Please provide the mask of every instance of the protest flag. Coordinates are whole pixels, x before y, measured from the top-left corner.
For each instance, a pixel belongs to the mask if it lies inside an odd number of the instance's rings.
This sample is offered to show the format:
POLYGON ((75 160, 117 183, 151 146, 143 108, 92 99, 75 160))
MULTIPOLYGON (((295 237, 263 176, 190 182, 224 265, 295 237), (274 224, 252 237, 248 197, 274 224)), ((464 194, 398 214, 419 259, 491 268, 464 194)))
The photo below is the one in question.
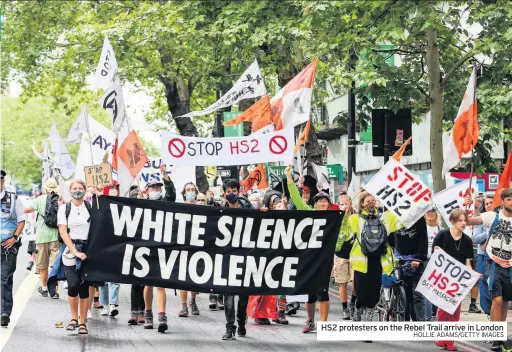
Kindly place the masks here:
POLYGON ((502 193, 504 189, 511 187, 512 177, 512 153, 509 153, 505 167, 503 172, 500 177, 498 187, 495 193, 492 208, 494 209, 502 205, 501 197, 501 193, 502 193))
POLYGON ((148 160, 148 158, 136 134, 135 130, 132 130, 129 134, 124 140, 119 149, 117 153, 120 161, 122 161, 129 171, 132 177, 136 177, 148 160))
POLYGON ((253 188, 254 184, 258 185, 258 189, 264 189, 268 188, 268 183, 264 166, 261 162, 249 175, 246 179, 240 182, 241 186, 243 186, 245 191, 247 191, 253 188))
POLYGON ((115 56, 114 51, 110 42, 106 36, 105 36, 102 50, 94 78, 94 83, 93 83, 96 88, 100 88, 107 89, 112 83, 118 71, 118 65, 115 56))
POLYGON ((304 129, 300 135, 294 148, 294 153, 297 153, 299 150, 301 145, 306 145, 304 144, 308 141, 310 128, 311 124, 311 120, 308 120, 306 124, 304 129))
POLYGON ((271 110, 270 99, 268 95, 264 96, 241 114, 237 116, 233 119, 224 123, 224 126, 231 126, 236 125, 243 122, 252 122, 252 133, 266 126, 271 123, 271 119, 272 115, 271 110))
POLYGON ((76 143, 80 141, 80 134, 87 132, 88 114, 87 109, 85 104, 82 110, 73 124, 69 131, 67 141, 68 144, 72 144, 76 143))

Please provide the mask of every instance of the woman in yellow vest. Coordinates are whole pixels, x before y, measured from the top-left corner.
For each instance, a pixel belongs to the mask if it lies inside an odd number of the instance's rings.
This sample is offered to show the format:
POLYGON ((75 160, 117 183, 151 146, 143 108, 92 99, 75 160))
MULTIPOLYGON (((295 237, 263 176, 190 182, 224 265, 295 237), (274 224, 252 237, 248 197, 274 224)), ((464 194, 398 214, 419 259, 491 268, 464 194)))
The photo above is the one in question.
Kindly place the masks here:
POLYGON ((349 241, 355 238, 352 249, 350 253, 350 263, 351 267, 354 272, 354 288, 357 293, 356 308, 353 321, 372 321, 375 308, 380 298, 382 273, 391 274, 394 267, 394 261, 392 251, 387 242, 381 246, 381 252, 375 252, 364 254, 361 243, 366 241, 362 237, 365 227, 365 225, 370 218, 379 220, 388 235, 396 231, 399 226, 398 218, 393 214, 389 212, 385 212, 379 217, 376 206, 375 198, 370 193, 364 192, 359 196, 360 213, 351 215, 348 219, 349 231, 344 241, 349 241))

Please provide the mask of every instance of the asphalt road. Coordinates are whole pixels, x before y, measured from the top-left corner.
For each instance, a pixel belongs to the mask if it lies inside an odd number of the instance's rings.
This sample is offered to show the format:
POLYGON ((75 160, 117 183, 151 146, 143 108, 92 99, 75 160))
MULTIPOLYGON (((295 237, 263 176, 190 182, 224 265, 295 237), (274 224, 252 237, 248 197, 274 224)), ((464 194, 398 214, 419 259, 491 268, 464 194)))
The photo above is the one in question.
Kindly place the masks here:
MULTIPOLYGON (((306 314, 304 309, 299 310, 298 314, 289 318, 290 324, 286 326, 279 325, 261 326, 257 325, 251 320, 247 327, 247 336, 233 341, 222 341, 221 337, 225 331, 224 311, 208 311, 208 294, 198 294, 198 304, 202 315, 180 318, 176 315, 180 309, 179 297, 174 296, 174 290, 168 290, 168 300, 167 305, 169 329, 166 334, 159 334, 156 330, 144 330, 142 326, 129 326, 127 322, 129 313, 129 285, 122 285, 120 295, 120 314, 114 318, 100 316, 100 309, 94 309, 93 318, 88 322, 89 335, 81 336, 63 329, 55 328, 55 324, 61 322, 68 323, 69 315, 65 292, 61 289, 61 297, 58 301, 42 297, 35 291, 38 284, 36 275, 27 271, 28 256, 25 242, 18 258, 18 269, 15 276, 15 310, 19 318, 13 317, 15 325, 0 329, 1 346, 5 352, 34 351, 40 352, 75 351, 168 351, 177 348, 180 352, 257 350, 268 351, 377 351, 381 352, 396 351, 422 352, 440 350, 431 342, 374 342, 370 344, 359 342, 317 342, 316 333, 302 334, 306 314)), ((489 345, 477 342, 458 343, 459 351, 489 351, 489 345)), ((341 320, 341 305, 338 298, 332 294, 329 320, 336 321, 341 320)))

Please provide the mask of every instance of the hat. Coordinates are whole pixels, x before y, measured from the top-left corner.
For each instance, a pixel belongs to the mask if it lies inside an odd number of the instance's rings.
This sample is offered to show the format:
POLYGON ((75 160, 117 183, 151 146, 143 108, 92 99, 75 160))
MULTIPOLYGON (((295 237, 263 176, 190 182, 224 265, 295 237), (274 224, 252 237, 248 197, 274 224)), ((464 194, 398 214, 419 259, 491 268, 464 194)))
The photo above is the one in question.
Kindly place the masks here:
POLYGON ((0 170, 0 180, 3 180, 5 178, 6 174, 7 173, 3 170, 0 170))
POLYGON ((313 199, 315 203, 321 199, 325 199, 328 200, 329 204, 332 204, 329 193, 324 192, 320 192, 316 194, 313 199))
POLYGON ((302 188, 303 191, 311 192, 311 189, 307 186, 304 185, 302 188))
POLYGON ((163 185, 163 183, 159 181, 154 180, 156 181, 151 181, 146 184, 147 189, 148 188, 153 187, 162 187, 163 185))
POLYGON ((58 185, 57 181, 53 178, 48 178, 46 182, 45 183, 44 187, 48 194, 49 193, 57 193, 58 191, 58 185))

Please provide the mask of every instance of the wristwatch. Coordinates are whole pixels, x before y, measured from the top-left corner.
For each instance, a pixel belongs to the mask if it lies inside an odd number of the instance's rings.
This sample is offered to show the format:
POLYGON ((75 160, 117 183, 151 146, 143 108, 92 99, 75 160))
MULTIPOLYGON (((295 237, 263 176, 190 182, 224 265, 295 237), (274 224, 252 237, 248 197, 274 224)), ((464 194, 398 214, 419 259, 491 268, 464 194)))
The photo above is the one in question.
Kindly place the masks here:
POLYGON ((15 240, 18 240, 19 236, 19 234, 17 235, 18 234, 14 234, 13 236, 15 240))

